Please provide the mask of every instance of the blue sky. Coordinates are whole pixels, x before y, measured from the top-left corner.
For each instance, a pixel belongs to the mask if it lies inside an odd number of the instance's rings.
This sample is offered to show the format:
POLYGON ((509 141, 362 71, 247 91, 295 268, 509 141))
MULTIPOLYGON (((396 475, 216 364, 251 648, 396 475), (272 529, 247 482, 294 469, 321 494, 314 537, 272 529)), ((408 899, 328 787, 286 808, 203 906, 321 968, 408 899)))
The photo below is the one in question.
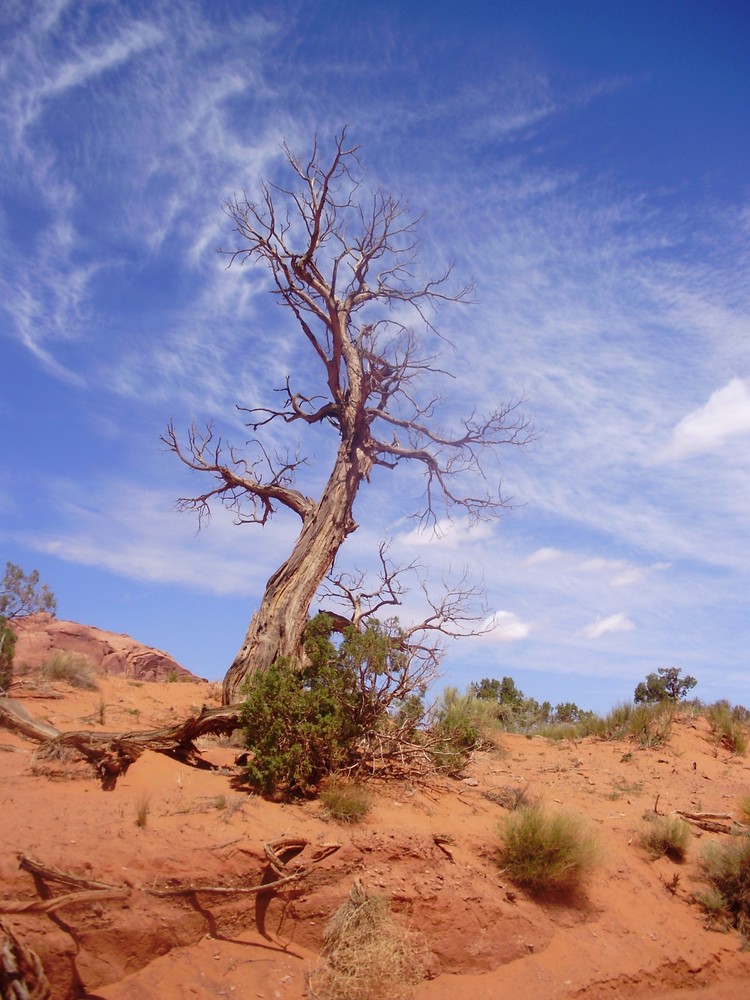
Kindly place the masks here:
MULTIPOLYGON (((376 475, 355 510, 360 526, 340 555, 341 568, 369 567, 384 535, 399 562, 421 557, 433 585, 466 569, 486 586, 495 632, 449 647, 441 681, 462 687, 481 677, 511 675, 527 694, 605 710, 656 667, 676 665, 700 679, 696 695, 750 704, 750 280, 750 10, 741 2, 403 2, 118 2, 6 0, 0 12, 0 340, 0 418, 5 429, 0 477, 0 558, 38 569, 58 596, 59 616, 122 632, 164 649, 202 676, 223 677, 268 577, 287 553, 297 525, 282 513, 270 528, 236 527, 219 511, 203 532, 173 502, 199 486, 158 441, 170 417, 178 427, 212 418, 231 441, 248 437, 234 406, 267 400, 286 374, 312 366, 290 319, 272 302, 263 273, 227 265, 215 250, 232 242, 221 200, 279 172, 282 140, 304 152, 316 131, 323 141, 346 123, 361 149, 367 184, 399 192, 422 221, 421 263, 428 275, 453 260, 458 280, 476 280, 478 302, 442 311, 443 365, 457 377, 442 384, 445 417, 525 395, 525 410, 541 434, 528 450, 501 450, 493 470, 520 505, 493 524, 455 523, 439 537, 419 535, 408 517, 420 489, 409 474, 376 475)), ((317 442, 313 481, 324 469, 325 445, 317 442)), ((417 592, 401 614, 420 614, 417 592)))

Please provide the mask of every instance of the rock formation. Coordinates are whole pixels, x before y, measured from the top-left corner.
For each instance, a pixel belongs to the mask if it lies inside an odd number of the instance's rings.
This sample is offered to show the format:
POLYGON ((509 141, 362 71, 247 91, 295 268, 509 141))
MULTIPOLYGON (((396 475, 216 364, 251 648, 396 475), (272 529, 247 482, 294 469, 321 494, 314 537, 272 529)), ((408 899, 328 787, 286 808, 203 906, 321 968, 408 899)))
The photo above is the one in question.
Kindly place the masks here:
POLYGON ((106 675, 117 675, 139 680, 160 681, 171 679, 189 681, 197 679, 192 673, 180 665, 167 653, 141 644, 125 634, 120 634, 68 621, 59 620, 45 613, 38 613, 12 622, 17 638, 14 661, 16 671, 21 672, 25 668, 35 670, 53 651, 66 651, 83 655, 90 661, 95 669, 106 675))

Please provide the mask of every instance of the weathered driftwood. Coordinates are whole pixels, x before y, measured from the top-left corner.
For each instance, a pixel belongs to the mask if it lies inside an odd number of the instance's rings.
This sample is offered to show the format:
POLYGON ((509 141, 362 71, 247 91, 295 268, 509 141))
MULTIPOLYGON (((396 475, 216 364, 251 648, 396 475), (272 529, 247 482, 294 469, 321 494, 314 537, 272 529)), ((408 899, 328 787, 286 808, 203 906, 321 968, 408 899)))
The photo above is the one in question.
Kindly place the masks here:
POLYGON ((48 1000, 51 996, 51 989, 38 955, 31 949, 24 946, 16 937, 10 925, 0 917, 0 999, 5 1000, 48 1000))
POLYGON ((196 716, 192 716, 174 725, 144 732, 104 733, 85 731, 61 732, 48 723, 33 718, 19 702, 8 698, 0 698, 0 725, 42 745, 35 754, 34 761, 50 760, 64 756, 71 751, 92 765, 102 781, 102 786, 106 791, 114 788, 118 777, 146 750, 163 753, 191 766, 208 768, 212 766, 203 760, 194 742, 201 736, 229 734, 239 726, 240 705, 234 705, 211 709, 205 708, 196 716))
POLYGON ((121 887, 65 872, 53 866, 46 865, 20 852, 19 857, 19 867, 23 870, 29 872, 35 879, 45 882, 55 882, 76 889, 94 891, 104 891, 119 890, 121 887))
POLYGON ((32 717, 22 704, 14 699, 3 697, 0 700, 0 726, 16 733, 35 742, 44 743, 58 736, 60 731, 50 724, 32 717))
POLYGON ((0 901, 0 913, 6 914, 13 913, 50 913, 62 908, 80 904, 99 903, 106 900, 125 899, 131 895, 131 891, 127 889, 112 889, 108 890, 96 890, 75 892, 44 900, 18 901, 0 901))
POLYGON ((707 832, 730 834, 736 828, 730 814, 721 812, 693 812, 682 810, 676 810, 676 814, 692 825, 707 832), (720 822, 720 820, 727 820, 731 821, 730 823, 720 822))
POLYGON ((102 733, 83 731, 59 733, 43 744, 35 754, 34 761, 50 760, 72 751, 94 767, 105 790, 113 789, 119 776, 125 773, 131 764, 148 750, 165 754, 185 764, 209 769, 214 766, 203 760, 194 742, 201 736, 229 734, 239 726, 240 705, 233 705, 212 709, 204 708, 199 715, 190 717, 175 725, 148 731, 120 733, 102 733))

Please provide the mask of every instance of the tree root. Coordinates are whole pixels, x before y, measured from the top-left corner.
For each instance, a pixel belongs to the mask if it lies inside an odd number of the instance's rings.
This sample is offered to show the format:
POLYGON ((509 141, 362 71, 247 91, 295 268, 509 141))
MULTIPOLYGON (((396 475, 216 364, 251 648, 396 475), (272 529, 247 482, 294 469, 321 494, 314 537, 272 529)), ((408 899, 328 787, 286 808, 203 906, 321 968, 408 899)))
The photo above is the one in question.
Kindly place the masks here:
POLYGON ((201 893, 220 895, 242 894, 247 895, 274 891, 284 885, 301 880, 312 874, 315 866, 340 848, 340 844, 324 844, 314 854, 310 860, 310 867, 299 866, 290 872, 286 863, 283 859, 284 855, 296 856, 310 843, 306 840, 299 838, 285 838, 264 844, 264 852, 268 860, 268 868, 278 877, 272 881, 265 881, 255 886, 212 886, 192 884, 161 889, 142 887, 142 891, 158 897, 183 896, 201 893))

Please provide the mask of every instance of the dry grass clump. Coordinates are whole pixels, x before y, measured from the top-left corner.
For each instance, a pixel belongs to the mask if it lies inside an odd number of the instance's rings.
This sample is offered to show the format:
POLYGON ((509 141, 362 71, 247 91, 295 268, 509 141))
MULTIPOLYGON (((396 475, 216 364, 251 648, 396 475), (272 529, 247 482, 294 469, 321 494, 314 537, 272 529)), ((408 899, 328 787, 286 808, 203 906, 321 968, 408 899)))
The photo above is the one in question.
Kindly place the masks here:
POLYGON ((67 651, 58 650, 51 653, 41 665, 40 674, 50 680, 61 681, 73 687, 84 690, 99 690, 94 675, 93 663, 83 654, 67 651))
POLYGON ((672 860, 680 862, 684 860, 692 833, 689 824, 677 816, 666 816, 650 815, 644 818, 644 824, 639 833, 639 841, 642 847, 654 857, 668 857, 672 860))
POLYGON ((319 1000, 408 1000, 424 977, 426 965, 424 950, 413 934, 392 916, 388 896, 368 894, 360 882, 356 880, 347 900, 332 916, 324 931, 323 963, 310 976, 311 995, 319 1000))
POLYGON ((727 749, 743 756, 748 750, 748 734, 747 727, 744 721, 744 710, 740 708, 733 709, 727 701, 720 701, 707 707, 706 716, 715 740, 727 749))
POLYGON ((669 700, 653 703, 634 704, 627 702, 618 703, 604 716, 591 716, 581 721, 577 727, 579 736, 591 735, 607 740, 634 739, 641 747, 650 748, 661 746, 668 741, 675 715, 675 704, 669 700))
POLYGON ((720 913, 745 936, 750 935, 750 837, 743 835, 722 843, 708 844, 704 850, 700 863, 703 877, 708 884, 710 890, 705 894, 697 893, 696 897, 713 918, 720 913))
POLYGON ((150 796, 144 793, 137 797, 135 804, 135 810, 136 814, 135 823, 139 828, 145 828, 147 824, 148 818, 150 811, 150 796))
POLYGON ((598 844, 577 815, 561 812, 550 814, 539 804, 519 808, 507 817, 500 828, 504 844, 499 853, 499 862, 514 883, 533 892, 570 892, 579 889, 598 858, 598 844))
POLYGON ((533 801, 528 794, 528 785, 523 786, 507 785, 497 789, 487 790, 482 793, 484 797, 494 802, 511 811, 532 805, 533 801))
POLYGON ((362 784, 338 778, 328 781, 320 794, 320 799, 330 817, 344 823, 355 823, 364 818, 371 806, 371 800, 369 792, 362 784))
POLYGON ((750 825, 750 795, 742 795, 738 801, 738 809, 742 818, 742 822, 747 825, 750 825))

